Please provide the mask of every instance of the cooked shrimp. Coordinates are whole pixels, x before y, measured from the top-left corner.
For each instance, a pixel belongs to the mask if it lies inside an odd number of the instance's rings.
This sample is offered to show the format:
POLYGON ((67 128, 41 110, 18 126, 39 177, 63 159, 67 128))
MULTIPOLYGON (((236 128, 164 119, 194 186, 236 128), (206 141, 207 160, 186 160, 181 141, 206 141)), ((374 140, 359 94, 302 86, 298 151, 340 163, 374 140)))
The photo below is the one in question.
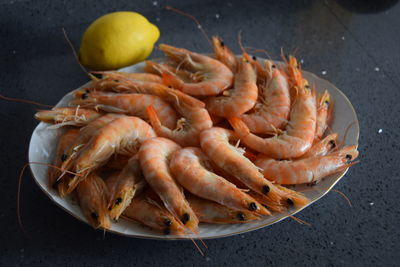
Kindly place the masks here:
POLYGON ((327 136, 321 140, 317 142, 314 142, 313 146, 304 154, 299 158, 305 158, 317 156, 324 156, 328 154, 332 149, 336 148, 337 144, 337 140, 338 134, 334 133, 327 136))
POLYGON ((261 154, 258 157, 255 164, 262 169, 265 177, 270 180, 280 184, 294 184, 313 183, 329 175, 343 170, 355 164, 353 160, 357 158, 358 152, 355 146, 349 146, 324 156, 318 156, 295 160, 285 160, 281 161, 273 159, 261 154))
POLYGON ((227 181, 227 180, 208 170, 210 165, 208 158, 203 153, 200 148, 184 148, 174 153, 171 159, 170 164, 171 171, 178 183, 191 193, 206 199, 214 201, 235 210, 246 211, 250 210, 259 215, 270 215, 270 212, 263 207, 252 198, 240 190, 233 184, 227 181))
POLYGON ((188 195, 187 198, 192 208, 198 217, 200 222, 222 224, 245 223, 260 219, 260 217, 251 212, 247 211, 238 211, 227 207, 212 201, 207 200, 193 196, 194 195, 188 195))
POLYGON ((109 80, 114 80, 118 81, 119 78, 127 79, 137 81, 154 82, 158 83, 162 83, 162 78, 159 76, 154 74, 148 73, 133 73, 114 71, 107 71, 101 72, 93 72, 91 73, 97 74, 101 74, 103 79, 98 81, 101 85, 102 81, 109 80))
MULTIPOLYGON (((66 160, 66 155, 65 153, 74 142, 75 140, 79 135, 79 130, 77 129, 70 129, 65 132, 59 139, 53 163, 54 166, 61 167, 62 162, 66 160)), ((53 188, 57 189, 60 180, 56 179, 61 175, 61 171, 57 169, 51 168, 49 168, 48 173, 48 184, 49 188, 53 188)))
POLYGON ((217 36, 213 36, 211 40, 212 40, 212 44, 215 58, 223 63, 234 73, 236 73, 237 67, 237 59, 235 55, 225 44, 221 38, 217 36))
POLYGON ((163 77, 166 84, 178 89, 188 94, 197 96, 212 95, 217 95, 232 85, 234 75, 230 69, 222 63, 217 60, 204 55, 198 54, 182 48, 178 48, 164 44, 159 46, 164 53, 174 61, 178 63, 181 67, 190 71, 198 76, 203 77, 201 81, 194 83, 186 83, 176 75, 169 71, 163 72, 163 77))
POLYGON ((92 92, 84 93, 78 98, 72 101, 71 104, 77 104, 99 108, 106 111, 113 112, 119 111, 128 115, 137 116, 143 119, 148 119, 146 108, 151 105, 153 106, 156 111, 159 118, 166 127, 172 128, 175 126, 177 119, 177 115, 174 109, 169 104, 159 97, 145 94, 112 94, 97 92, 92 92))
POLYGON ((54 108, 51 110, 39 110, 34 116, 37 120, 48 123, 56 124, 57 128, 68 125, 77 126, 82 126, 87 124, 99 117, 103 115, 102 113, 91 109, 82 108, 78 107, 63 107, 61 108, 54 108))
POLYGON ((310 148, 314 140, 316 125, 316 113, 315 90, 312 90, 307 86, 297 89, 298 93, 295 102, 290 113, 290 119, 283 133, 269 138, 263 138, 251 133, 248 127, 240 118, 235 117, 228 120, 234 129, 236 134, 242 142, 252 149, 277 159, 285 159, 299 157, 307 152, 310 148))
POLYGON ((180 149, 179 145, 168 139, 158 137, 156 138, 150 139, 143 143, 139 150, 139 158, 143 173, 147 181, 152 188, 158 195, 163 202, 165 206, 174 216, 195 233, 197 233, 198 219, 186 200, 181 187, 179 186, 171 175, 169 165, 169 160, 174 152, 180 149))
POLYGON ((128 162, 128 161, 130 158, 129 156, 119 155, 114 155, 114 156, 110 158, 110 159, 104 166, 104 168, 115 170, 121 170, 125 167, 128 162))
POLYGON ((134 197, 142 192, 146 185, 146 182, 141 171, 139 160, 134 156, 130 158, 130 159, 126 165, 119 174, 109 178, 110 179, 105 180, 109 190, 109 201, 108 203, 109 215, 113 220, 117 220, 122 213, 130 203, 133 197, 134 197))
POLYGON ((99 228, 99 227, 107 229, 111 228, 111 223, 108 215, 107 206, 107 199, 108 193, 107 188, 104 182, 101 178, 94 174, 89 174, 77 187, 77 194, 79 202, 82 212, 88 221, 90 225, 94 228, 99 228))
POLYGON ((252 133, 260 134, 265 133, 275 133, 277 129, 282 129, 287 124, 291 105, 288 83, 286 78, 282 70, 278 69, 272 61, 265 61, 266 76, 265 79, 259 86, 260 92, 258 102, 255 106, 255 113, 244 114, 240 117, 252 133))
POLYGON ((330 95, 328 91, 326 90, 323 94, 318 97, 317 107, 317 111, 316 130, 315 137, 316 141, 320 140, 323 135, 325 132, 328 126, 328 124, 331 118, 333 107, 333 102, 330 101, 330 95))
POLYGON ((131 155, 137 154, 138 146, 147 139, 152 138, 156 136, 151 126, 144 121, 136 117, 125 116, 114 120, 98 130, 86 145, 82 148, 74 161, 75 168, 75 172, 79 174, 70 181, 68 185, 68 193, 74 189, 80 181, 84 180, 89 173, 105 164, 110 157, 114 154, 131 155))
POLYGON ((232 175, 244 183, 246 186, 276 202, 280 201, 282 197, 280 193, 272 183, 265 179, 258 169, 250 160, 243 156, 243 151, 230 144, 229 141, 237 141, 237 139, 232 131, 222 128, 214 127, 203 131, 200 135, 200 142, 203 152, 219 167, 232 175))
POLYGON ((129 219, 137 221, 153 229, 158 230, 162 232, 167 235, 171 234, 174 235, 185 235, 185 230, 180 222, 175 219, 165 208, 158 205, 153 201, 149 199, 142 195, 139 196, 134 198, 128 207, 124 210, 123 217, 129 219))
POLYGON ((256 74, 253 68, 249 62, 243 58, 238 62, 238 70, 235 75, 234 88, 224 91, 222 96, 209 97, 206 101, 206 107, 209 112, 218 116, 224 117, 228 118, 232 116, 238 116, 248 111, 253 108, 256 102, 258 93, 258 89, 256 83, 256 74))

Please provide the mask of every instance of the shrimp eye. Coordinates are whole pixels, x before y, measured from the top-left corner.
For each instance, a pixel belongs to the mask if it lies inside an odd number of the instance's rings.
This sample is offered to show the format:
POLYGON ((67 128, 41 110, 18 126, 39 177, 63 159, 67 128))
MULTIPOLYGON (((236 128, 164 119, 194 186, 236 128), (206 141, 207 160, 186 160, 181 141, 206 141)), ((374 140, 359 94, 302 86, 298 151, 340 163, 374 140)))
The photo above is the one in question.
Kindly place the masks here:
POLYGON ((334 140, 330 140, 329 143, 333 149, 334 148, 336 147, 336 144, 334 140))
POLYGON ((241 212, 239 212, 237 213, 237 217, 240 221, 244 221, 245 219, 245 215, 241 212))
POLYGON ((329 100, 325 100, 324 104, 325 102, 325 104, 329 105, 329 100))
POLYGON ((67 160, 68 159, 68 155, 66 154, 62 154, 61 157, 61 161, 63 162, 67 160))
POLYGON ((276 68, 276 65, 274 64, 270 67, 275 68, 276 68))
POLYGON ((346 159, 350 161, 352 159, 352 155, 348 154, 346 155, 346 159))
POLYGON ((181 220, 183 224, 186 224, 190 219, 190 215, 188 213, 184 213, 182 217, 182 220, 181 220))
POLYGON ((98 213, 94 212, 92 212, 91 215, 92 218, 96 220, 97 220, 99 216, 98 213))
POLYGON ((221 47, 224 47, 225 45, 223 41, 221 39, 220 43, 221 47))
POLYGON ((258 207, 256 203, 252 202, 249 204, 249 209, 250 211, 254 211, 258 209, 258 207))
POLYGON ((163 232, 165 235, 169 235, 171 232, 172 231, 168 228, 165 228, 163 232))
POLYGON ((264 185, 262 188, 262 192, 265 194, 266 194, 270 191, 270 187, 268 185, 264 185))
POLYGON ((84 93, 83 95, 82 93, 81 99, 85 99, 88 98, 88 93, 84 93))
POLYGON ((171 226, 172 223, 170 219, 164 219, 163 223, 164 223, 165 226, 171 226))
POLYGON ((307 84, 306 86, 305 84, 305 88, 308 89, 311 87, 307 84))
POLYGON ((288 205, 292 206, 293 204, 294 206, 294 203, 292 199, 288 198, 286 201, 288 205))
POLYGON ((269 209, 269 207, 267 205, 263 204, 262 205, 263 207, 267 209, 269 209))
POLYGON ((120 204, 122 202, 122 198, 120 197, 118 197, 115 202, 116 205, 120 204))
POLYGON ((258 58, 254 55, 253 54, 252 58, 255 62, 257 59, 258 58))
POLYGON ((112 209, 111 205, 108 209, 110 212, 112 209))
POLYGON ((86 93, 90 93, 90 90, 88 89, 85 90, 86 93))
POLYGON ((114 82, 119 83, 119 80, 113 80, 114 82))

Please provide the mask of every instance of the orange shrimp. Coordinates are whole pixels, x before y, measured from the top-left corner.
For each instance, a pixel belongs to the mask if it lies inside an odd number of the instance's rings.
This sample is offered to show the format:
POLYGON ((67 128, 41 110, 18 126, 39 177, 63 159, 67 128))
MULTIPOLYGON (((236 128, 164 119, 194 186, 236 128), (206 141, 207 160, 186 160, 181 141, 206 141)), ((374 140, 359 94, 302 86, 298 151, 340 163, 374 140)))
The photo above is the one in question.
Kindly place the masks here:
POLYGON ((124 116, 124 117, 116 119, 109 123, 105 126, 96 131, 88 143, 82 148, 74 161, 75 172, 81 176, 75 176, 68 184, 68 193, 70 193, 89 173, 105 164, 113 154, 132 155, 137 154, 138 146, 147 139, 152 138, 156 136, 151 126, 139 118, 135 117, 124 116))
POLYGON ((211 200, 235 210, 245 211, 249 210, 260 215, 271 215, 271 213, 245 193, 240 190, 233 184, 227 181, 227 180, 208 170, 210 165, 207 158, 199 148, 184 148, 174 153, 171 159, 170 164, 171 171, 179 184, 193 194, 209 200, 211 200))
POLYGON ((320 140, 323 135, 325 132, 328 126, 328 124, 332 116, 333 106, 333 102, 330 101, 330 95, 328 91, 326 90, 323 94, 318 97, 317 108, 317 113, 316 130, 315 137, 316 141, 320 140))
POLYGON ((148 119, 146 108, 151 105, 153 106, 163 124, 170 128, 175 126, 177 119, 177 115, 174 109, 169 104, 159 97, 145 94, 111 94, 92 91, 79 96, 81 97, 72 101, 71 104, 78 104, 88 106, 93 106, 109 112, 114 112, 118 111, 130 115, 137 116, 143 119, 148 119))
POLYGON ((201 81, 194 83, 186 83, 176 75, 169 71, 163 71, 163 78, 165 83, 190 95, 201 96, 217 95, 232 85, 234 75, 230 69, 221 62, 217 60, 204 55, 198 54, 182 48, 178 48, 164 44, 159 46, 162 51, 174 61, 178 63, 180 67, 190 71, 200 77, 202 77, 201 81))
POLYGON ((247 211, 238 211, 227 207, 212 201, 207 200, 193 196, 194 195, 188 195, 187 198, 192 208, 198 217, 200 222, 222 224, 245 223, 260 219, 260 217, 251 212, 247 211))
POLYGON ((124 211, 123 218, 127 219, 131 219, 138 222, 143 224, 151 228, 162 232, 167 235, 171 234, 174 235, 185 235, 185 230, 180 222, 175 219, 164 207, 162 207, 152 200, 142 195, 139 196, 134 198, 128 207, 124 211))
POLYGON ((39 110, 34 116, 37 120, 48 123, 56 124, 54 128, 58 128, 64 126, 70 125, 75 126, 82 126, 87 124, 94 120, 103 115, 102 113, 91 109, 82 108, 78 107, 62 107, 60 108, 54 108, 51 110, 39 110))
POLYGON ((326 155, 337 146, 337 140, 338 134, 334 133, 327 136, 321 140, 317 142, 314 142, 313 146, 304 154, 300 157, 298 158, 305 158, 317 156, 324 156, 326 155))
POLYGON ((286 78, 282 70, 278 69, 272 61, 265 61, 266 81, 259 85, 260 92, 258 102, 255 106, 255 113, 244 114, 240 117, 249 128, 250 132, 258 134, 263 133, 275 133, 277 129, 282 129, 287 124, 291 105, 288 83, 286 78))
POLYGON ((357 163, 353 161, 358 157, 358 152, 355 146, 349 146, 324 156, 317 156, 296 160, 285 160, 281 161, 273 159, 261 154, 260 153, 255 163, 255 164, 262 169, 265 177, 270 180, 280 184, 294 184, 313 183, 331 174, 339 172, 357 163))
POLYGON ((145 141, 139 149, 139 158, 143 173, 148 183, 161 199, 166 207, 174 216, 195 233, 198 233, 198 219, 186 200, 181 187, 179 186, 171 175, 169 165, 169 160, 174 152, 180 149, 179 145, 168 139, 158 137, 145 141))
POLYGON ((235 55, 225 44, 221 38, 217 36, 213 36, 211 39, 215 58, 223 63, 234 73, 236 73, 237 67, 237 59, 235 55))
POLYGON ((114 220, 118 220, 119 217, 129 204, 134 197, 142 192, 146 185, 146 182, 141 171, 140 166, 139 160, 134 156, 129 159, 129 160, 125 167, 121 171, 120 173, 109 178, 106 181, 109 191, 109 200, 108 204, 109 216, 114 220))
POLYGON ((121 78, 126 79, 137 81, 151 82, 162 83, 162 78, 159 76, 154 74, 148 73, 131 73, 115 71, 99 71, 95 72, 91 72, 94 74, 101 74, 102 76, 102 80, 97 81, 100 85, 102 81, 110 79, 111 80, 117 80, 121 78))
POLYGON ((256 83, 256 74, 251 64, 243 58, 238 62, 238 70, 235 75, 234 88, 224 91, 222 96, 211 97, 206 100, 206 107, 209 112, 215 115, 228 118, 232 116, 238 116, 248 111, 253 108, 256 102, 258 94, 258 89, 256 83))
POLYGON ((111 223, 108 215, 107 204, 107 199, 108 195, 107 186, 101 178, 94 174, 89 174, 77 187, 77 194, 79 202, 82 212, 88 221, 91 226, 96 229, 100 227, 105 229, 109 229, 111 227, 111 223))
POLYGON ((299 88, 296 100, 290 112, 290 119, 283 133, 270 138, 263 138, 251 133, 248 127, 240 118, 235 117, 228 120, 234 129, 236 134, 242 142, 252 149, 277 159, 285 159, 299 157, 307 152, 310 148, 314 140, 316 125, 316 113, 315 90, 311 90, 308 86, 301 88, 299 88))
MULTIPOLYGON (((65 153, 73 143, 75 139, 79 136, 79 130, 77 129, 70 129, 65 132, 59 139, 55 155, 55 160, 54 158, 53 165, 56 166, 61 167, 62 162, 65 161, 66 155, 65 153)), ((48 184, 49 188, 58 188, 59 180, 57 179, 61 172, 60 170, 52 168, 49 168, 48 173, 48 184)))

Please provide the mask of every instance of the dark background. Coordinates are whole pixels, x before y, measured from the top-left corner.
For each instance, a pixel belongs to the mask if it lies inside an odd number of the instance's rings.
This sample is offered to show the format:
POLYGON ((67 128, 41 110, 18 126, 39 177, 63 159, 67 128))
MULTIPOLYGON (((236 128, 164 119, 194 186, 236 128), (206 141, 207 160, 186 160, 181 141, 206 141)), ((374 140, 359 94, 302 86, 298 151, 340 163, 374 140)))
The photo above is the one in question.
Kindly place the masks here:
MULTIPOLYGON (((334 191, 297 215, 311 224, 310 228, 289 219, 264 229, 232 237, 206 241, 209 247, 205 257, 201 256, 190 242, 141 240, 128 238, 93 230, 55 206, 40 190, 33 181, 28 170, 23 180, 22 207, 23 221, 30 238, 26 238, 18 226, 16 216, 16 190, 19 171, 27 159, 28 144, 32 132, 37 123, 33 118, 36 106, 0 100, 0 146, 1 150, 0 185, 0 266, 26 265, 33 266, 56 265, 91 266, 131 265, 190 266, 194 265, 209 266, 285 265, 314 266, 395 266, 400 261, 399 214, 398 194, 400 186, 398 162, 399 156, 399 117, 400 5, 394 1, 234 1, 180 1, 176 0, 166 1, 25 1, 0 1, 0 94, 54 105, 63 95, 85 83, 87 79, 75 61, 62 33, 63 26, 77 48, 86 27, 99 16, 112 11, 133 10, 141 13, 158 26, 161 32, 160 41, 202 52, 210 52, 210 47, 193 23, 186 18, 163 9, 164 5, 170 5, 195 15, 210 35, 219 34, 238 53, 237 34, 241 30, 244 43, 249 46, 267 49, 274 58, 278 58, 281 46, 290 53, 296 50, 298 58, 304 60, 304 69, 314 72, 335 84, 350 98, 358 114, 361 130, 359 151, 361 163, 353 167, 335 188, 346 194, 352 200, 352 208, 334 191)), ((152 56, 160 56, 157 50, 152 56)))

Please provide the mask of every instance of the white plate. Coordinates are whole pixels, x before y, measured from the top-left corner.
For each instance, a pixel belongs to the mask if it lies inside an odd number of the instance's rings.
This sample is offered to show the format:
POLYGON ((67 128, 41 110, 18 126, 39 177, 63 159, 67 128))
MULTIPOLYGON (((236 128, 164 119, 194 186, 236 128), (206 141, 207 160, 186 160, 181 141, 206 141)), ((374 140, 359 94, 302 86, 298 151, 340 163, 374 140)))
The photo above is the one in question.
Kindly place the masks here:
MULTIPOLYGON (((353 107, 350 102, 344 94, 332 84, 308 72, 304 71, 305 78, 309 81, 310 85, 315 84, 318 92, 323 92, 326 88, 329 92, 334 102, 334 109, 333 120, 331 123, 331 130, 339 134, 339 140, 342 140, 349 125, 353 124, 348 131, 345 142, 346 145, 358 145, 359 128, 357 116, 353 107)), ((305 208, 298 209, 292 209, 285 213, 277 214, 251 223, 241 224, 220 225, 214 224, 200 224, 198 236, 190 236, 194 238, 198 237, 203 239, 218 238, 234 235, 258 229, 280 221, 296 213, 305 208)), ((31 138, 29 150, 29 162, 35 162, 52 163, 60 130, 47 130, 48 124, 41 122, 35 129, 31 138)), ((39 165, 31 165, 31 169, 35 181, 47 196, 59 206, 72 215, 82 221, 87 222, 79 207, 68 198, 63 199, 59 197, 55 190, 47 188, 47 167, 39 165)), ((188 237, 169 236, 161 235, 153 231, 148 228, 132 222, 121 219, 116 223, 114 223, 109 231, 115 233, 131 237, 157 239, 187 239, 188 237)), ((309 206, 329 192, 333 187, 344 175, 347 171, 347 169, 342 172, 325 178, 315 186, 311 187, 304 185, 296 186, 296 190, 302 191, 307 189, 304 193, 310 200, 309 206)), ((144 63, 140 63, 120 70, 128 72, 141 72, 144 63)), ((58 103, 56 107, 66 106, 72 98, 72 92, 63 97, 58 103)), ((84 88, 87 84, 80 87, 84 88)))

